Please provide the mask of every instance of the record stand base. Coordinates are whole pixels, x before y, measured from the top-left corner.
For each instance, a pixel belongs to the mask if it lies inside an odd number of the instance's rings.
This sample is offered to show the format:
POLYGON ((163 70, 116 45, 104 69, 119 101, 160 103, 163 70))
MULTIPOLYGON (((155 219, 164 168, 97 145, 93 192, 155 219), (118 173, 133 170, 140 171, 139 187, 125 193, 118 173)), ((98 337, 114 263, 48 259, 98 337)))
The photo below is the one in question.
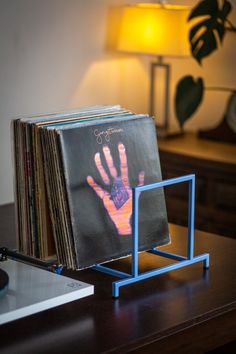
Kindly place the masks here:
POLYGON ((178 177, 147 185, 135 187, 132 192, 133 198, 132 209, 133 207, 132 218, 133 224, 132 245, 132 270, 131 274, 126 273, 98 264, 92 268, 96 270, 107 274, 121 278, 121 280, 114 281, 112 284, 112 295, 114 298, 118 298, 121 287, 135 283, 170 271, 179 269, 199 262, 203 262, 203 267, 208 270, 209 266, 209 254, 205 253, 194 257, 194 222, 195 200, 195 175, 189 175, 178 177), (148 251, 149 253, 174 260, 179 262, 173 264, 142 273, 139 273, 138 268, 138 213, 138 197, 139 193, 149 190, 168 186, 184 182, 188 182, 189 186, 188 215, 188 242, 187 255, 186 257, 163 251, 154 248, 148 251))

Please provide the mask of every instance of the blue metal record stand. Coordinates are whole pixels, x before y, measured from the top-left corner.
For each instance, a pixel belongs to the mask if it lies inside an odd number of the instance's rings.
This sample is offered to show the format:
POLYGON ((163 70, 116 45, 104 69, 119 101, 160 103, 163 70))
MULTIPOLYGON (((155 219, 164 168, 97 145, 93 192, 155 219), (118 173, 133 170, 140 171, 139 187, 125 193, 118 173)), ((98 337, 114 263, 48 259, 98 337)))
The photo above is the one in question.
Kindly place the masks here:
POLYGON ((133 230, 132 239, 132 270, 131 274, 126 273, 98 264, 93 269, 121 278, 121 280, 114 281, 112 284, 112 296, 116 298, 119 297, 119 291, 121 287, 135 283, 152 277, 161 274, 187 266, 199 262, 203 262, 203 268, 209 268, 209 254, 205 253, 194 257, 194 222, 195 200, 195 175, 188 175, 170 179, 148 185, 140 186, 133 188, 132 219, 133 230), (173 264, 142 273, 139 273, 138 268, 138 238, 139 232, 138 228, 139 220, 139 204, 138 197, 139 193, 154 189, 168 186, 184 182, 188 182, 189 187, 188 214, 188 242, 187 255, 186 257, 163 251, 154 248, 148 251, 148 252, 156 255, 174 260, 179 262, 173 264))

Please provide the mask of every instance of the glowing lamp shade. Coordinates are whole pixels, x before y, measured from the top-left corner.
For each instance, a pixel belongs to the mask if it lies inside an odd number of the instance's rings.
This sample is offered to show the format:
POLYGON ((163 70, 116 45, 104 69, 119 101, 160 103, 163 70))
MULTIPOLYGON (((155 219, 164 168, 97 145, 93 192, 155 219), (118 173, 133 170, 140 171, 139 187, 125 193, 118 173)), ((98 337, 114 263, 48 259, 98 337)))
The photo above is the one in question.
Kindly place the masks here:
POLYGON ((163 56, 185 56, 189 55, 188 31, 187 20, 189 12, 189 8, 185 6, 164 5, 152 4, 137 4, 135 5, 125 6, 123 9, 123 14, 121 22, 120 32, 117 45, 117 50, 127 52, 163 56))

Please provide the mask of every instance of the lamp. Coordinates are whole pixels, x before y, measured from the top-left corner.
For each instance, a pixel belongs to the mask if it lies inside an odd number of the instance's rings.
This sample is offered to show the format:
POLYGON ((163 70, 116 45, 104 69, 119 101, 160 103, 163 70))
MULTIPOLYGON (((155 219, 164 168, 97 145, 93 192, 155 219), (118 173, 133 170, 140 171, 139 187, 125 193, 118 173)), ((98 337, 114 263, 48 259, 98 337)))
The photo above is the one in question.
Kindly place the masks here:
POLYGON ((121 21, 119 34, 117 44, 117 50, 125 52, 148 55, 157 56, 157 62, 151 63, 150 82, 150 94, 149 111, 150 115, 154 115, 155 77, 155 70, 158 66, 165 70, 164 118, 162 126, 158 126, 158 135, 164 137, 170 134, 169 129, 169 97, 170 75, 170 65, 163 62, 163 56, 189 56, 188 33, 187 20, 190 9, 186 6, 163 4, 149 4, 145 3, 139 4, 124 6, 121 21))

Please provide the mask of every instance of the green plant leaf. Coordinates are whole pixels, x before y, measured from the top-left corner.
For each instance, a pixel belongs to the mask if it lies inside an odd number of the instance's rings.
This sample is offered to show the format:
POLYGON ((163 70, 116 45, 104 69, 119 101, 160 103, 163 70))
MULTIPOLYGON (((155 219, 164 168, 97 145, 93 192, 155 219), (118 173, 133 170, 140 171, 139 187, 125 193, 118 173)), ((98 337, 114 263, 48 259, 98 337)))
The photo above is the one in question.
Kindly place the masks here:
POLYGON ((201 0, 198 4, 192 11, 187 21, 189 21, 198 17, 200 22, 193 26, 189 34, 189 38, 191 46, 191 51, 194 58, 201 64, 201 60, 205 57, 211 54, 218 46, 218 41, 222 42, 226 31, 226 27, 225 22, 232 8, 230 2, 227 0, 223 0, 220 2, 217 0, 201 0))
POLYGON ((218 1, 216 0, 201 0, 203 1, 199 1, 195 7, 194 7, 189 16, 188 20, 190 20, 194 18, 195 17, 207 15, 212 15, 212 13, 216 13, 218 8, 218 1))
POLYGON ((202 78, 198 78, 195 82, 193 77, 190 75, 186 76, 179 81, 176 89, 175 100, 175 110, 177 118, 181 127, 182 128, 185 123, 190 117, 197 109, 201 102, 203 97, 204 86, 202 78))

